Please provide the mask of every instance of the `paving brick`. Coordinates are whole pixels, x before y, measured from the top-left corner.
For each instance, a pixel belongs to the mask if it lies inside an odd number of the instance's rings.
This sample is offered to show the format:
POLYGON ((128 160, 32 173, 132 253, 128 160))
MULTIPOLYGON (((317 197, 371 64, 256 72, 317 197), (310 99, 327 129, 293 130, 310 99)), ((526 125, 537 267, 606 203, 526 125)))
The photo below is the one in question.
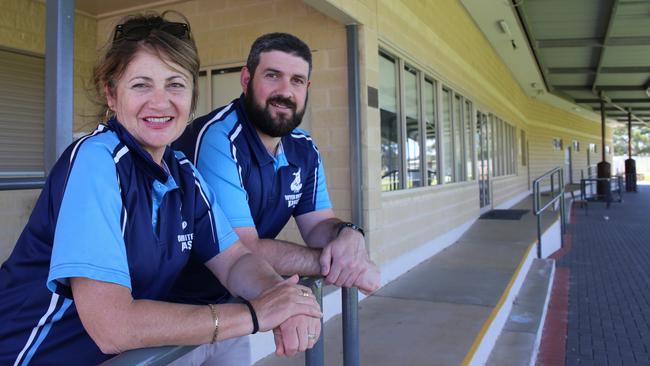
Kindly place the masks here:
POLYGON ((596 203, 590 206, 590 215, 577 217, 567 227, 571 242, 571 249, 558 259, 557 269, 566 268, 570 271, 568 312, 567 316, 566 365, 650 365, 650 291, 650 246, 646 245, 650 232, 650 226, 643 222, 650 210, 650 186, 640 186, 637 194, 625 194, 623 203, 613 204, 607 210, 604 204, 596 203), (604 224, 602 216, 609 216, 609 220, 604 224))

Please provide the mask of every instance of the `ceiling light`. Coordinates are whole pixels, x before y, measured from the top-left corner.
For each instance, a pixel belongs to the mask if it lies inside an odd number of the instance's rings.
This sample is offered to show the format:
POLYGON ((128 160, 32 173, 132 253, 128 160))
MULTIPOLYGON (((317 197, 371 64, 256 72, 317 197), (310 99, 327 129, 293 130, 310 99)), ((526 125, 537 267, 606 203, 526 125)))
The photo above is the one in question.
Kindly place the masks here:
POLYGON ((650 86, 648 86, 645 90, 646 95, 650 98, 650 86))

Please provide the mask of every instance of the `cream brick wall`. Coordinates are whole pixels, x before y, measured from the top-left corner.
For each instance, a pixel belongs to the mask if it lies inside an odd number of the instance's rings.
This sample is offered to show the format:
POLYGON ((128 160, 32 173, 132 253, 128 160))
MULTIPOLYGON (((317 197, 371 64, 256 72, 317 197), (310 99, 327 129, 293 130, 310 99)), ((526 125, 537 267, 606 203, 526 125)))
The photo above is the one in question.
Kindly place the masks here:
MULTIPOLYGON (((243 1, 221 0, 195 0, 153 8, 159 12, 170 8, 179 11, 187 17, 191 24, 203 66, 240 65, 244 64, 253 41, 262 34, 270 32, 288 32, 296 35, 309 45, 313 53, 313 69, 311 77, 312 84, 310 89, 311 133, 318 145, 325 167, 329 193, 337 216, 349 221, 351 214, 350 195, 349 142, 347 95, 347 57, 345 27, 298 0, 249 0, 243 1)), ((121 17, 117 16, 100 20, 97 29, 97 40, 105 43, 107 35, 121 17)), ((278 237, 282 239, 302 242, 293 220, 278 237)))
POLYGON ((11 252, 27 221, 35 204, 37 198, 41 190, 18 190, 16 191, 0 191, 0 228, 0 257, 0 263, 4 262, 11 252))

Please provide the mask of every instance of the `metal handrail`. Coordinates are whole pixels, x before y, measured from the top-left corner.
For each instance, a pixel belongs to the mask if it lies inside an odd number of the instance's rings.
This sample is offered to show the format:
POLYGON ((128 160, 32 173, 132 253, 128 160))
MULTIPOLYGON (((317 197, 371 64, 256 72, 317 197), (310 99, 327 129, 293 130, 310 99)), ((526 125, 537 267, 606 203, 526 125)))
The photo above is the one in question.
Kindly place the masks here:
MULTIPOLYGON (((161 366, 166 365, 196 348, 198 346, 163 346, 137 349, 124 352, 102 363, 101 366, 125 366, 129 365, 148 366, 161 366)), ((324 332, 323 321, 321 317, 321 333, 318 341, 312 349, 306 351, 305 358, 305 366, 324 366, 324 332)), ((322 281, 321 277, 302 277, 300 283, 305 286, 310 287, 322 309, 322 281)))
MULTIPOLYGON (((622 195, 623 189, 622 176, 613 176, 608 178, 603 177, 601 178, 595 178, 581 179, 581 199, 586 200, 591 197, 587 197, 586 187, 588 183, 591 188, 594 182, 596 183, 601 182, 608 182, 605 186, 606 189, 604 195, 602 195, 606 204, 607 209, 613 200, 612 195, 613 191, 618 193, 618 202, 622 202, 622 195), (614 189, 611 185, 615 185, 614 189)), ((591 196, 593 198, 593 191, 591 196)))
POLYGON ((564 245, 565 221, 565 204, 564 196, 565 192, 564 183, 563 168, 557 167, 545 173, 533 181, 533 208, 534 214, 537 218, 537 235, 538 239, 537 246, 537 257, 542 259, 542 244, 541 221, 541 213, 553 205, 559 200, 560 204, 561 238, 561 247, 565 246, 564 245), (540 182, 546 178, 550 178, 552 199, 541 208, 541 197, 540 182), (555 188, 554 184, 556 175, 559 182, 557 194, 555 194, 555 188))

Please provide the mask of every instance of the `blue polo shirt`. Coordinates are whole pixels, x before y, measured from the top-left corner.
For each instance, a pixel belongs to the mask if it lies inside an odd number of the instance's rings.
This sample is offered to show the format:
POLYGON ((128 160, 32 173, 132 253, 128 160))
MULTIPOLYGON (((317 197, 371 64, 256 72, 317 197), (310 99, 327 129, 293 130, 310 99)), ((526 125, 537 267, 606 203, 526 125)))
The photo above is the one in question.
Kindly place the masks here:
POLYGON ((52 170, 30 218, 11 255, 0 270, 0 365, 50 364, 55 365, 87 365, 99 363, 111 357, 102 353, 85 331, 77 314, 69 283, 70 277, 83 277, 129 287, 135 299, 166 300, 177 277, 190 258, 202 264, 236 242, 237 237, 218 207, 212 193, 188 159, 181 153, 167 149, 164 154, 164 168, 157 165, 120 124, 113 120, 69 146, 52 170))
MULTIPOLYGON (((332 207, 329 199, 323 167, 317 147, 310 136, 298 128, 282 138, 278 152, 273 156, 268 153, 255 128, 249 121, 245 111, 244 95, 225 106, 194 120, 181 137, 173 144, 174 148, 183 151, 196 166, 215 193, 218 202, 232 227, 255 227, 260 238, 275 238, 291 217, 332 207)), ((199 295, 200 303, 222 297, 226 290, 222 287, 213 287, 212 274, 191 260, 173 291, 184 302, 199 295)))

